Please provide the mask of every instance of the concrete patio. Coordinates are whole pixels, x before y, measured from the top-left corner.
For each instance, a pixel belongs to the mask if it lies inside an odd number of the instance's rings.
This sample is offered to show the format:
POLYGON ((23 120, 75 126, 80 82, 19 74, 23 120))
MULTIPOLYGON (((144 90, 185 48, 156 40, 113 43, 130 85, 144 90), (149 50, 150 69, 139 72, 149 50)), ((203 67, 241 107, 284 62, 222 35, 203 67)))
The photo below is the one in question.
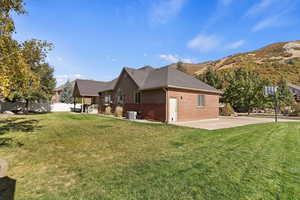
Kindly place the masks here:
MULTIPOLYGON (((197 128, 211 130, 215 130, 219 129, 228 128, 252 124, 265 123, 274 122, 274 118, 264 118, 244 117, 221 117, 221 116, 217 119, 202 120, 196 121, 183 122, 179 122, 171 123, 178 126, 184 126, 193 128, 197 128)), ((296 122, 300 123, 300 120, 279 119, 278 121, 281 122, 296 122)))

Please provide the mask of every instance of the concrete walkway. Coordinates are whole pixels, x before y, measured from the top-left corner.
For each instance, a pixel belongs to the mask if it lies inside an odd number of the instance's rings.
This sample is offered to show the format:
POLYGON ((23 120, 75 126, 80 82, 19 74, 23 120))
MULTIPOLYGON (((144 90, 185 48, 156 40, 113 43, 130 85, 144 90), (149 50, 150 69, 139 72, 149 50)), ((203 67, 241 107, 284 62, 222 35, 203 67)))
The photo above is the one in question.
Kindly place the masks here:
MULTIPOLYGON (((213 130, 241 126, 252 124, 265 123, 274 122, 274 119, 270 118, 264 118, 244 117, 220 117, 217 119, 202 120, 196 121, 182 122, 178 122, 172 123, 172 124, 180 126, 184 126, 188 127, 205 129, 209 130, 213 130)), ((300 123, 300 120, 295 120, 279 119, 279 122, 296 122, 300 123)))

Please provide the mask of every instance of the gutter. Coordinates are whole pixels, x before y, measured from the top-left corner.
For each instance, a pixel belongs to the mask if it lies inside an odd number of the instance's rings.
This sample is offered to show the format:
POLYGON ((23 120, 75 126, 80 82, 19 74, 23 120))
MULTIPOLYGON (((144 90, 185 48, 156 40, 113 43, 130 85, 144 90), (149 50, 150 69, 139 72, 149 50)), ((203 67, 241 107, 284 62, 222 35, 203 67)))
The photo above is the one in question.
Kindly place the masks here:
POLYGON ((165 92, 165 102, 166 100, 165 104, 165 108, 166 106, 165 111, 166 111, 165 114, 165 123, 168 124, 168 101, 169 103, 168 98, 168 92, 167 88, 162 88, 165 92))

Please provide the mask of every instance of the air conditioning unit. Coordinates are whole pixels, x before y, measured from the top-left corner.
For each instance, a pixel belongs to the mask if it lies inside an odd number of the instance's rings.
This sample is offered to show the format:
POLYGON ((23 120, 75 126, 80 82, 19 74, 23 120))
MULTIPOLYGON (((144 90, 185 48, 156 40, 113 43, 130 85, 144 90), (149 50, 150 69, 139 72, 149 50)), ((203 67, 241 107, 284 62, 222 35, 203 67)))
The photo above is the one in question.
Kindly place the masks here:
POLYGON ((137 116, 137 112, 133 111, 128 111, 127 114, 127 118, 130 120, 136 120, 137 116))

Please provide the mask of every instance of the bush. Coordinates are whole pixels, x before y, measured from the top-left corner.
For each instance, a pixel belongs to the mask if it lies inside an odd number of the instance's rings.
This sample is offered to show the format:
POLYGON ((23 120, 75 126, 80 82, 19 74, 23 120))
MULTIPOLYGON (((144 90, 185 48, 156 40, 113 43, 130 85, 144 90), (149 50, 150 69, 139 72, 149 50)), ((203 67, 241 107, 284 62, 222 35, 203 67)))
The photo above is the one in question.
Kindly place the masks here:
POLYGON ((117 117, 122 117, 123 115, 123 107, 119 106, 117 106, 115 110, 114 116, 115 115, 117 117))
POLYGON ((292 113, 291 111, 290 116, 295 116, 300 117, 300 103, 298 103, 292 106, 292 113))
POLYGON ((105 110, 104 114, 107 115, 111 115, 112 114, 111 111, 111 107, 109 106, 108 105, 105 109, 105 110))
POLYGON ((230 116, 235 115, 235 112, 231 105, 228 103, 226 103, 222 109, 221 107, 221 112, 219 113, 223 116, 230 116))

